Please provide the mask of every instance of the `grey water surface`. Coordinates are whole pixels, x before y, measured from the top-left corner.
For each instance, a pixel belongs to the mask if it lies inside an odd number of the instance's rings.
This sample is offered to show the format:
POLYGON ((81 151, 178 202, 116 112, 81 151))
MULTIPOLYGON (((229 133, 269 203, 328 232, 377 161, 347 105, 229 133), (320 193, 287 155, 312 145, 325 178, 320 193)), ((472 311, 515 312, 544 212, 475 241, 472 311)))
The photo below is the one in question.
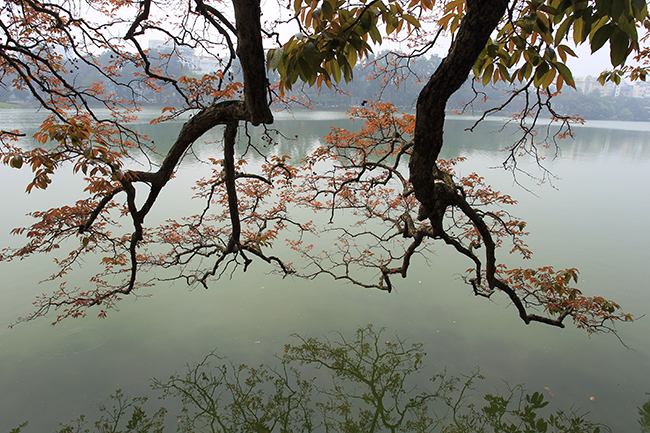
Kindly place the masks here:
MULTIPOLYGON (((118 387, 130 395, 150 395, 148 380, 153 377, 165 378, 215 349, 234 361, 252 364, 273 363, 273 355, 292 341, 291 333, 317 337, 334 330, 349 335, 367 322, 414 342, 425 342, 427 371, 432 375, 446 368, 450 374, 470 373, 478 366, 486 377, 478 390, 484 393, 506 388, 504 382, 544 393, 553 407, 582 409, 617 432, 639 432, 637 408, 649 399, 650 385, 650 318, 617 327, 628 349, 612 335, 589 335, 572 327, 558 329, 538 324, 524 325, 505 298, 476 299, 458 275, 471 265, 441 244, 427 263, 420 259, 392 294, 364 289, 322 278, 311 281, 274 276, 265 264, 255 263, 249 271, 216 281, 209 289, 188 290, 182 283, 159 285, 149 290, 151 297, 128 298, 102 321, 93 315, 52 326, 47 318, 7 328, 16 318, 28 314, 35 296, 53 290, 58 283, 39 283, 56 269, 50 257, 34 257, 20 262, 0 263, 0 431, 6 431, 29 419, 28 433, 54 431, 58 424, 92 410, 118 387)), ((472 119, 453 117, 447 121, 444 157, 467 157, 457 170, 464 175, 476 170, 497 188, 520 201, 512 213, 527 221, 533 258, 526 263, 501 251, 504 262, 516 266, 578 267, 581 287, 586 294, 614 299, 636 317, 649 313, 650 303, 650 123, 596 122, 577 127, 575 139, 563 139, 561 155, 543 162, 559 178, 541 185, 519 173, 517 186, 511 173, 496 169, 506 156, 499 150, 516 138, 514 128, 501 129, 498 121, 488 121, 473 132, 465 131, 472 119)), ((56 175, 50 191, 23 194, 30 172, 0 165, 0 246, 18 246, 21 239, 9 235, 10 229, 30 223, 26 213, 72 202, 80 197, 82 184, 69 174, 56 175)), ((332 126, 359 128, 343 112, 281 112, 273 126, 283 133, 273 151, 297 161, 313 149, 332 126)), ((203 161, 217 154, 217 131, 195 147, 196 158, 189 156, 162 195, 148 224, 152 225, 202 205, 191 201, 193 180, 210 174, 211 167, 203 161)), ((1 110, 0 128, 37 128, 42 115, 26 110, 1 110)), ((145 120, 142 124, 163 153, 175 136, 180 124, 149 126, 145 120)), ((94 272, 91 263, 71 275, 68 284, 81 284, 94 272)), ((535 167, 522 161, 522 168, 533 171, 535 167)))

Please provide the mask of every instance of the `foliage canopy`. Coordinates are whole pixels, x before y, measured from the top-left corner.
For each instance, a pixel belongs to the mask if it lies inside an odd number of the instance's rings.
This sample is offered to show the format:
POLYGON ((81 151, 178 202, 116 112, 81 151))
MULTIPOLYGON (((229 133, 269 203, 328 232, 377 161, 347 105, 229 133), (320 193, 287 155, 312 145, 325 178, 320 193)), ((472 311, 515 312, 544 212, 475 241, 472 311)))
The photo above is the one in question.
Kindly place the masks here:
POLYGON ((312 278, 322 274, 391 292, 397 276, 405 276, 415 254, 426 254, 433 241, 443 241, 471 263, 466 279, 477 296, 507 295, 525 324, 534 321, 562 327, 567 317, 589 332, 611 330, 613 322, 633 320, 614 301, 584 295, 576 287, 578 270, 507 268, 496 259, 501 248, 530 257, 524 240, 526 224, 503 209, 516 201, 486 185, 481 175, 458 176, 454 172, 455 161, 439 160, 447 101, 469 77, 484 85, 501 81, 513 87, 504 105, 486 111, 482 119, 520 98, 525 104, 517 117, 522 137, 507 147, 505 168, 517 171, 520 157, 537 157, 541 146, 558 146, 558 139, 572 135, 571 123, 580 119, 555 112, 551 98, 564 87, 576 85, 566 60, 575 55, 572 44, 588 44, 593 52, 609 45, 613 70, 602 74, 601 80, 645 79, 648 51, 643 45, 650 24, 644 0, 451 0, 322 0, 278 2, 280 12, 269 16, 258 0, 194 1, 172 5, 158 0, 125 1, 117 0, 7 0, 0 9, 0 76, 3 85, 28 92, 49 115, 33 137, 38 147, 25 146, 21 130, 0 131, 3 163, 34 171, 26 192, 48 188, 56 170, 71 170, 86 179, 86 195, 74 204, 32 213, 34 225, 12 231, 28 238, 25 247, 2 250, 3 262, 64 248, 69 252, 56 260, 60 270, 51 279, 61 279, 86 256, 99 257, 103 270, 84 287, 68 287, 64 281, 56 292, 37 298, 34 312, 20 322, 55 312, 54 322, 83 315, 94 306, 102 318, 120 299, 152 284, 142 280, 141 272, 156 267, 176 270, 174 278, 207 287, 212 279, 259 260, 271 264, 281 274, 312 278), (355 133, 334 128, 323 146, 303 161, 293 162, 267 145, 273 142, 271 107, 300 102, 295 93, 297 85, 336 88, 339 82, 352 80, 355 66, 364 63, 383 84, 397 83, 411 72, 408 65, 431 50, 443 34, 450 41, 447 56, 425 81, 413 115, 398 114, 395 108, 378 100, 349 113, 363 120, 363 129, 355 133), (144 221, 191 147, 209 131, 221 126, 220 158, 212 158, 213 176, 197 180, 197 198, 205 202, 204 212, 151 228, 144 221), (148 138, 132 127, 145 96, 175 94, 175 104, 163 108, 155 123, 173 120, 186 113, 192 114, 159 164, 151 156, 156 150, 148 138), (308 239, 318 234, 314 222, 295 218, 293 211, 301 206, 334 217, 342 210, 358 215, 364 224, 332 229, 338 233, 337 251, 322 253, 308 239), (186 57, 190 48, 214 59, 217 68, 206 75, 178 69, 175 62, 186 57), (304 267, 274 253, 273 245, 284 238, 308 265, 304 267), (245 152, 258 152, 266 161, 257 170, 245 167, 245 152), (103 80, 89 83, 76 79, 79 66, 94 70, 103 80), (143 47, 148 39, 163 38, 170 50, 156 53, 143 47), (384 42, 407 48, 369 59, 369 55, 384 42), (557 127, 537 131, 540 116, 547 114, 557 127), (259 140, 241 132, 247 125, 262 126, 259 140), (365 280, 363 269, 373 269, 378 278, 365 280), (638 66, 625 65, 634 56, 638 66), (296 33, 287 39, 287 27, 296 33))

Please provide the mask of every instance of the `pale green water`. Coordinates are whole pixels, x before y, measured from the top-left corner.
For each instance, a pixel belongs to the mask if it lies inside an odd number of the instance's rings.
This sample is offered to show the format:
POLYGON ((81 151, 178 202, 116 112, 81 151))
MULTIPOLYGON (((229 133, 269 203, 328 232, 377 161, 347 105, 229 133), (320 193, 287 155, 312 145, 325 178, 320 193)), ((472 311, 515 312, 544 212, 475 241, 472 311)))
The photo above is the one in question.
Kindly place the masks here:
MULTIPOLYGON (((617 432, 637 431, 637 408, 650 397, 650 319, 619 327, 621 336, 633 350, 627 350, 612 336, 589 336, 573 329, 562 330, 540 325, 525 326, 502 298, 492 302, 472 297, 469 289, 455 275, 469 266, 443 246, 438 247, 430 268, 420 263, 392 294, 370 291, 322 279, 311 281, 284 279, 266 274, 269 269, 258 263, 249 272, 216 282, 210 290, 189 291, 181 284, 152 288, 153 298, 122 301, 121 310, 100 321, 92 317, 52 326, 44 319, 9 330, 0 326, 0 432, 30 419, 29 432, 53 431, 57 424, 89 411, 117 387, 132 395, 147 394, 149 377, 166 377, 215 348, 237 362, 266 363, 290 341, 289 334, 320 335, 334 329, 346 334, 369 322, 407 339, 426 342, 428 367, 432 373, 446 367, 453 374, 466 373, 478 365, 488 378, 482 385, 486 393, 503 386, 502 379, 512 384, 525 383, 531 391, 552 390, 551 403, 567 408, 572 404, 594 413, 594 418, 611 426, 617 432)), ((637 317, 650 311, 650 221, 650 193, 650 124, 600 122, 578 128, 576 141, 565 141, 561 159, 549 162, 549 168, 562 179, 554 182, 558 190, 523 181, 537 197, 514 185, 510 174, 486 169, 498 165, 504 155, 497 150, 511 135, 492 133, 499 125, 491 122, 475 133, 465 133, 466 120, 451 119, 447 126, 447 145, 443 157, 468 156, 460 172, 478 171, 497 187, 521 200, 514 213, 527 221, 532 234, 528 242, 535 253, 532 262, 514 264, 533 266, 579 267, 585 293, 614 298, 637 317)), ((54 206, 77 198, 78 184, 64 175, 56 179, 51 192, 23 195, 29 173, 0 166, 2 214, 1 245, 18 243, 8 235, 9 230, 24 223, 26 211, 54 206)), ((32 297, 53 287, 35 284, 54 269, 50 259, 43 257, 1 265, 0 323, 7 324, 30 311, 32 297)), ((315 112, 278 116, 275 126, 290 138, 298 134, 298 140, 281 140, 278 153, 291 155, 294 162, 305 154, 331 127, 349 124, 343 113, 315 112)), ((150 224, 190 206, 189 189, 195 177, 210 171, 206 165, 188 160, 164 193, 150 224)), ((37 124, 37 117, 27 111, 0 111, 0 128, 37 124)), ((175 126, 151 128, 161 149, 176 136, 175 126)), ((196 151, 201 158, 214 154, 211 146, 199 146, 196 151)), ((91 270, 82 270, 69 281, 80 283, 91 270)))

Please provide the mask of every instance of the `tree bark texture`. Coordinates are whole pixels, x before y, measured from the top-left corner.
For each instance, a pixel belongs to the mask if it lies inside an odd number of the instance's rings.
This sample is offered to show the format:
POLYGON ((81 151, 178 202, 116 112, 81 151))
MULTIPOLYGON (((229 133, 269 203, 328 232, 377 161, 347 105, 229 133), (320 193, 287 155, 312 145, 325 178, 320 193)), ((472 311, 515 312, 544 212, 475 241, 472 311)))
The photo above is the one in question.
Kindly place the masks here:
POLYGON ((233 0, 238 41, 237 54, 241 63, 244 79, 244 97, 250 121, 254 126, 264 123, 269 124, 273 122, 273 117, 268 105, 268 83, 266 74, 265 57, 262 42, 262 34, 260 20, 261 15, 260 0, 233 0))
POLYGON ((224 134, 224 167, 226 188, 228 197, 228 205, 230 213, 232 230, 227 249, 228 252, 232 251, 240 242, 241 224, 239 214, 239 210, 236 185, 236 177, 234 157, 236 140, 237 134, 238 122, 234 121, 227 124, 224 134))
POLYGON ((421 204, 420 215, 421 220, 442 215, 445 207, 443 195, 447 195, 444 184, 435 184, 435 179, 442 180, 436 162, 443 144, 443 129, 446 103, 453 93, 457 91, 466 80, 477 58, 485 46, 490 36, 505 13, 509 0, 467 0, 467 12, 448 54, 420 93, 417 103, 413 153, 410 162, 410 180, 414 187, 415 194, 421 204))

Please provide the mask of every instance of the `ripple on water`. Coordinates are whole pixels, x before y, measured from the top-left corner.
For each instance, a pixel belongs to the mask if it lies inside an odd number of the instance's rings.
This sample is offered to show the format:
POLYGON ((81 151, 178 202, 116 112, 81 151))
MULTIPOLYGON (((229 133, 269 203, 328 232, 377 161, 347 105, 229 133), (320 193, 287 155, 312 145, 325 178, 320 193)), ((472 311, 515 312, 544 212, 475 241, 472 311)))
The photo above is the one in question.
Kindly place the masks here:
POLYGON ((82 354, 92 351, 104 345, 112 338, 102 333, 97 328, 89 327, 83 327, 67 330, 52 338, 45 349, 46 354, 54 356, 66 356, 82 354))

